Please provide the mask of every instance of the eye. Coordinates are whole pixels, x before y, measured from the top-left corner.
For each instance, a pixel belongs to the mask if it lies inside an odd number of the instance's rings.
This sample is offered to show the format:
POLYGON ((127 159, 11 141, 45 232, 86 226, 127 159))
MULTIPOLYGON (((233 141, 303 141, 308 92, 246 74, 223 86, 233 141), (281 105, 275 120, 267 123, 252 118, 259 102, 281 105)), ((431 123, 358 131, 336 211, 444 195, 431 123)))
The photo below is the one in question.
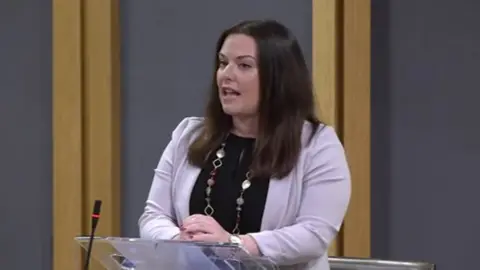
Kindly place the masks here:
POLYGON ((228 62, 224 60, 219 60, 218 65, 219 67, 223 68, 227 66, 228 64, 228 62))
POLYGON ((239 66, 241 69, 248 69, 252 67, 251 65, 244 63, 240 63, 239 66))

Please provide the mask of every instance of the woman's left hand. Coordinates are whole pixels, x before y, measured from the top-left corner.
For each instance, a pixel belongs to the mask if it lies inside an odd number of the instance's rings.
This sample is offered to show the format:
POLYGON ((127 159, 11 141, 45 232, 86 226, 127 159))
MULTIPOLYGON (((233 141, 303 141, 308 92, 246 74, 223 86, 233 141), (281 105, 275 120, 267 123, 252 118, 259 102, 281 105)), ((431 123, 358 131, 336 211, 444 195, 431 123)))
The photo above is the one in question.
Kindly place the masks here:
POLYGON ((215 242, 230 242, 230 234, 222 228, 214 218, 204 215, 196 214, 186 218, 183 223, 182 230, 191 235, 190 240, 194 241, 215 242))

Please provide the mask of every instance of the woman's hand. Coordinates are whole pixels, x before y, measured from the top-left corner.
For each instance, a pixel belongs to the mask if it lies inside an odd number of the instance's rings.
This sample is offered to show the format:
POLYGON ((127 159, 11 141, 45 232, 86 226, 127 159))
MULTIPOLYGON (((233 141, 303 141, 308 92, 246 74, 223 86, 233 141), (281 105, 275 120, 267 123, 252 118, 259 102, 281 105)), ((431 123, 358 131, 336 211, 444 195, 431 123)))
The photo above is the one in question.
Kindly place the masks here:
POLYGON ((188 240, 196 241, 213 242, 230 242, 230 234, 222 228, 214 218, 204 215, 196 214, 191 216, 190 216, 185 219, 181 228, 183 234, 192 237, 188 240))
MULTIPOLYGON (((186 240, 196 241, 213 242, 230 242, 230 234, 221 227, 215 219, 209 216, 201 215, 197 214, 186 218, 181 228, 181 232, 180 237, 186 237, 186 240)), ((251 236, 247 235, 240 236, 243 243, 243 247, 252 255, 256 256, 261 255, 256 242, 251 236)))
POLYGON ((182 229, 181 230, 181 231, 177 238, 176 238, 177 240, 186 241, 190 241, 192 240, 192 236, 191 234, 186 232, 182 229))

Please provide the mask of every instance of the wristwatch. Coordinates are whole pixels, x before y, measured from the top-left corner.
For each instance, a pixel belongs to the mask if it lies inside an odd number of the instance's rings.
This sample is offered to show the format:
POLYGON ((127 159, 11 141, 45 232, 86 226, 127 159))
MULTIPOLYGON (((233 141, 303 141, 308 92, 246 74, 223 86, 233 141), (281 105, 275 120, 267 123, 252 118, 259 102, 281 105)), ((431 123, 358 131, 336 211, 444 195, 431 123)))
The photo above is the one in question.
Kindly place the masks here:
POLYGON ((237 245, 242 246, 243 244, 243 243, 242 239, 238 236, 234 235, 230 235, 229 239, 230 243, 237 244, 237 245))

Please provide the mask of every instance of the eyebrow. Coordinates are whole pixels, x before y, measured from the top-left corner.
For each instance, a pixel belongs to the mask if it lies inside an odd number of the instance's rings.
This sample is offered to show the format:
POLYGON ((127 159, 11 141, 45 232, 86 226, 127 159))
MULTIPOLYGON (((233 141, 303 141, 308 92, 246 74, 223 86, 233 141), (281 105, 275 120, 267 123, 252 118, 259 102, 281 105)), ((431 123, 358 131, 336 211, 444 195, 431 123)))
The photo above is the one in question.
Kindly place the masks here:
MULTIPOLYGON (((256 60, 256 58, 254 56, 250 55, 239 55, 241 56, 237 56, 236 59, 242 60, 240 59, 250 58, 254 60, 256 60)), ((220 53, 218 55, 219 58, 229 58, 224 55, 225 54, 220 53)))

